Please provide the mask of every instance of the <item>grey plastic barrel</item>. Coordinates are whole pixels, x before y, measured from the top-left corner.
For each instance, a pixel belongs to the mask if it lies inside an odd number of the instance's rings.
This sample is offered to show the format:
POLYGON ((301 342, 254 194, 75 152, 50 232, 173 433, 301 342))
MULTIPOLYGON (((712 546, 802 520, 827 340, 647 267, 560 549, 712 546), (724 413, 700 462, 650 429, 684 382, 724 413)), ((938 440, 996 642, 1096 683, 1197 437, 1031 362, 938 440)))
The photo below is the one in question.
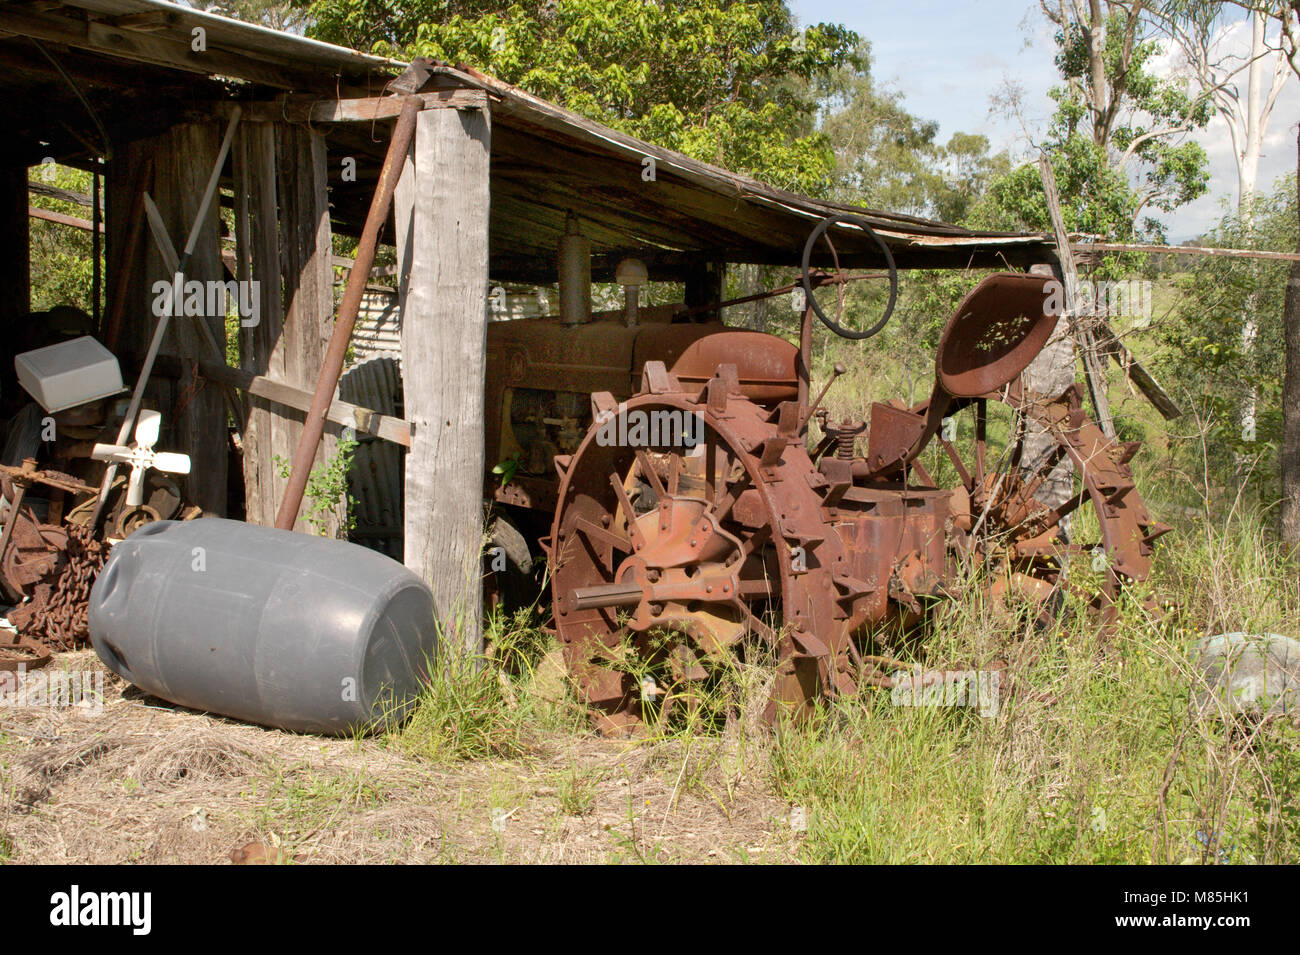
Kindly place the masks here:
POLYGON ((90 595, 89 626, 93 648, 110 669, 150 694, 184 706, 294 731, 336 734, 391 725, 402 720, 418 693, 436 649, 433 601, 428 587, 406 568, 386 556, 354 544, 209 517, 186 522, 164 521, 146 524, 114 548, 90 595))

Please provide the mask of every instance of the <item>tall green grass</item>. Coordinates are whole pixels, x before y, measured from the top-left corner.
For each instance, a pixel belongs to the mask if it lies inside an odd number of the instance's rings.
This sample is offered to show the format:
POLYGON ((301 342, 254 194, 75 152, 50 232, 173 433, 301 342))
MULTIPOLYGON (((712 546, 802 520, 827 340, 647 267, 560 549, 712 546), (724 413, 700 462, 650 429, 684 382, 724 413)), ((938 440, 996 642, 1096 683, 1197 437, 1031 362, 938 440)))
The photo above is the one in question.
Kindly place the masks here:
POLYGON ((1158 617, 1134 601, 1126 601, 1116 631, 1105 641, 1085 608, 1067 603, 1057 628, 1031 636, 1031 652, 1023 654, 977 594, 943 609, 923 648, 925 665, 957 668, 997 656, 1015 660, 1003 682, 1002 708, 994 719, 971 708, 894 706, 887 692, 826 710, 814 723, 780 733, 771 756, 772 785, 779 794, 805 811, 809 826, 804 848, 810 862, 1290 863, 1300 860, 1300 750, 1294 728, 1281 719, 1262 723, 1200 706, 1192 650, 1198 638, 1227 629, 1296 631, 1295 570, 1267 540, 1257 518, 1245 517, 1229 526, 1192 529, 1161 549, 1153 589, 1170 606, 1158 617))
POLYGON ((512 615, 490 613, 485 632, 489 655, 478 657, 452 652, 442 654, 431 664, 431 679, 416 702, 408 721, 388 734, 389 743, 418 758, 436 762, 472 759, 517 758, 535 749, 546 735, 576 731, 583 724, 581 712, 561 678, 543 679, 552 665, 545 655, 552 648, 549 636, 540 628, 531 607, 512 615))

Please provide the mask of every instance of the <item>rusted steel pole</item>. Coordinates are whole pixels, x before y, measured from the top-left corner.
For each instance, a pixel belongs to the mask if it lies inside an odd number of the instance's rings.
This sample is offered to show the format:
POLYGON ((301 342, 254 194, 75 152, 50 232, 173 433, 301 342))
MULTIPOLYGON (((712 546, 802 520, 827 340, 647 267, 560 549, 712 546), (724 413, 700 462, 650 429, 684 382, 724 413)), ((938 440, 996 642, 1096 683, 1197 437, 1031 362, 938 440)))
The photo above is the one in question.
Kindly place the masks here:
POLYGON ((296 521, 315 455, 323 434, 326 419, 342 370, 346 352, 357 319, 366 282, 373 265, 380 232, 387 218, 397 182, 414 136, 417 116, 424 104, 421 96, 406 97, 396 121, 341 304, 292 464, 285 495, 277 514, 276 528, 291 531, 296 521))

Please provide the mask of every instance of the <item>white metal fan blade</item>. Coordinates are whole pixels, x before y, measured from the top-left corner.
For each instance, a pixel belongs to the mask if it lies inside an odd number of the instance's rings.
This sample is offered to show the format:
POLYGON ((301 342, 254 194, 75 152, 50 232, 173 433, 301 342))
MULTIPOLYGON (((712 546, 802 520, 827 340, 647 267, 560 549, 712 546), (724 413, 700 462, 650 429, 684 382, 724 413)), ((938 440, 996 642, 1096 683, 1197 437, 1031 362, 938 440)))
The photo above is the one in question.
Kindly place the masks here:
POLYGON ((129 475, 126 502, 128 507, 137 507, 143 503, 143 485, 147 467, 137 464, 133 464, 129 475))
POLYGON ((156 452, 152 458, 151 465, 155 470, 176 474, 190 474, 191 464, 189 456, 183 453, 165 452, 156 452))
POLYGON ((146 449, 151 449, 159 438, 161 424, 161 413, 155 410, 141 410, 134 433, 135 444, 137 448, 146 449))
POLYGON ((94 460, 107 461, 121 461, 126 459, 130 456, 132 449, 126 446, 96 443, 93 448, 91 456, 94 460))

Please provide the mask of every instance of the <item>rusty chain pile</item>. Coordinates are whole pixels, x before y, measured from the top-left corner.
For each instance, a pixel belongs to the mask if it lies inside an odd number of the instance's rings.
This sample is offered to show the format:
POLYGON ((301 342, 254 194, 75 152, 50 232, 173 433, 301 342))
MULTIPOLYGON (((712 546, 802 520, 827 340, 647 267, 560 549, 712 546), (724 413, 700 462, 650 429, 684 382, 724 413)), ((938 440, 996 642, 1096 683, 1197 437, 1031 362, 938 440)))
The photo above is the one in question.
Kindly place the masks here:
POLYGON ((31 599, 10 612, 9 618, 21 634, 57 651, 76 649, 88 643, 89 633, 87 621, 90 591, 108 556, 109 545, 93 538, 90 528, 72 524, 68 529, 66 558, 57 574, 35 586, 31 599))

